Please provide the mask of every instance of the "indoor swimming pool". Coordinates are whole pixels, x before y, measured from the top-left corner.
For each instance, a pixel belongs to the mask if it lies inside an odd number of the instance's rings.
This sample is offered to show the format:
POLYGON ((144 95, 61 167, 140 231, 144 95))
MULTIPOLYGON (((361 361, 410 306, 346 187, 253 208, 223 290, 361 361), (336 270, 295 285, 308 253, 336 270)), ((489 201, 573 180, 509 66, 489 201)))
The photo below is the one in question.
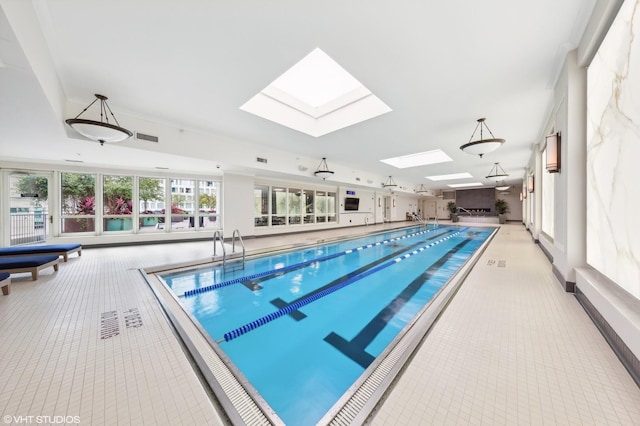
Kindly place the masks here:
POLYGON ((255 391, 283 423, 301 425, 324 423, 327 417, 362 378, 363 374, 372 370, 381 354, 387 353, 412 326, 416 319, 457 272, 492 235, 496 228, 442 226, 435 228, 414 227, 370 236, 249 259, 244 263, 219 265, 159 274, 162 280, 191 317, 232 364, 240 382, 246 382, 250 392, 255 391))

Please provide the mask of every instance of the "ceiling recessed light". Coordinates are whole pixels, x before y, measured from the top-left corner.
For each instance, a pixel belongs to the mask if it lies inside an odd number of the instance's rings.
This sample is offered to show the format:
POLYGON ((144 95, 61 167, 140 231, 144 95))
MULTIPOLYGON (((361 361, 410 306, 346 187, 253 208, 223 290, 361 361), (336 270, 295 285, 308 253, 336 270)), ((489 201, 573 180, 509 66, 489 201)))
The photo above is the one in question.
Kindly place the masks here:
POLYGON ((473 182, 469 183, 451 184, 447 185, 452 188, 472 187, 483 186, 483 184, 479 182, 473 182))
POLYGON ((463 173, 457 173, 444 175, 426 176, 426 178, 432 180, 432 181, 453 180, 468 178, 472 178, 472 174, 465 172, 463 173))
POLYGON ((453 161, 446 153, 439 149, 436 150, 428 151, 380 160, 382 162, 401 169, 406 168, 419 166, 453 161))

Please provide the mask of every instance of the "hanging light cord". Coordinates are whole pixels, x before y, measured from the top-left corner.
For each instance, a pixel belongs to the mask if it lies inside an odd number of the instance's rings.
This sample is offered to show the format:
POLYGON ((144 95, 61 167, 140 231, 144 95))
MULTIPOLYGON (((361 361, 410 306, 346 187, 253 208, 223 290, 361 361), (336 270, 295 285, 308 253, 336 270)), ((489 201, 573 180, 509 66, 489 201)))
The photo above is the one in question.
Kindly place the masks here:
POLYGON ((84 113, 94 104, 100 99, 100 117, 101 117, 100 121, 103 122, 104 117, 104 122, 109 123, 109 120, 107 112, 111 115, 116 124, 116 125, 120 127, 120 125, 117 119, 108 105, 106 101, 107 98, 105 96, 96 94, 96 99, 92 102, 79 113, 74 119, 77 119, 84 113))

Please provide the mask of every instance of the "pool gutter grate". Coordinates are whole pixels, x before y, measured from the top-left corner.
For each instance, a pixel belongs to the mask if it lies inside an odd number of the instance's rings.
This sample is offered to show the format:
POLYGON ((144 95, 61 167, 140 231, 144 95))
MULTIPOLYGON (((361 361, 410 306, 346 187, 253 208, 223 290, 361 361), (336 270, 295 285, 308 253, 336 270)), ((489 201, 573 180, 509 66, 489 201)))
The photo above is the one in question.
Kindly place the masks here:
POLYGON ((119 326, 118 315, 117 311, 110 311, 100 314, 100 331, 101 339, 107 339, 116 336, 120 334, 119 326))

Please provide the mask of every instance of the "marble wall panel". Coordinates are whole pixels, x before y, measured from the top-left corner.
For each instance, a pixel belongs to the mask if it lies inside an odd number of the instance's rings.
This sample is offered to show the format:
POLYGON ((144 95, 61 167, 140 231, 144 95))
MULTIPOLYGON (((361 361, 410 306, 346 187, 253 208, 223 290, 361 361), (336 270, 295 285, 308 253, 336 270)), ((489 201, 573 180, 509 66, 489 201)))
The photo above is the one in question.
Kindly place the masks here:
POLYGON ((588 70, 587 137, 587 262, 636 297, 640 299, 640 0, 626 0, 588 70))

